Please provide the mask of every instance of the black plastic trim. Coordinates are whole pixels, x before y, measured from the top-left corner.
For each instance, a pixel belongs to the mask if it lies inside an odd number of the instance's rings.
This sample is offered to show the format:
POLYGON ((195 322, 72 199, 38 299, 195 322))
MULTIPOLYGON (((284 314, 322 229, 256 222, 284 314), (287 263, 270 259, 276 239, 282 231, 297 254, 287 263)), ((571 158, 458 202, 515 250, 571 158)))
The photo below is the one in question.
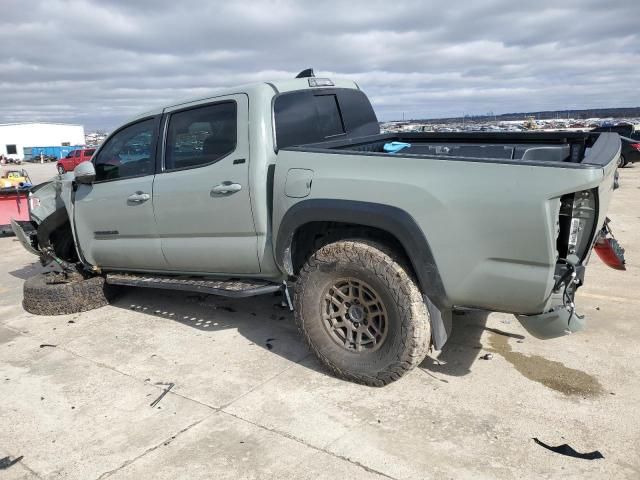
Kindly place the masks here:
POLYGON ((557 168, 580 169, 599 169, 605 166, 614 159, 620 147, 620 141, 617 135, 611 133, 593 134, 586 132, 549 132, 511 133, 487 133, 483 132, 473 133, 456 132, 446 133, 424 133, 390 133, 354 138, 327 141, 299 146, 286 147, 282 149, 287 151, 310 152, 329 154, 368 156, 382 156, 387 157, 391 155, 398 158, 421 158, 437 160, 470 162, 479 163, 494 163, 527 166, 539 166, 557 168), (592 145, 587 157, 583 159, 581 163, 568 162, 528 161, 472 157, 427 155, 423 154, 391 154, 384 152, 371 152, 351 150, 348 147, 366 144, 371 142, 384 140, 391 141, 438 141, 442 142, 453 141, 460 143, 464 142, 505 143, 547 143, 592 145))
POLYGON ((438 309, 443 310, 451 307, 444 288, 434 257, 424 233, 410 214, 398 208, 382 204, 358 201, 327 199, 309 199, 297 203, 286 212, 280 224, 275 249, 275 259, 282 272, 287 272, 286 264, 290 264, 291 244, 296 230, 305 224, 318 221, 333 221, 377 228, 387 232, 397 239, 404 248, 418 277, 420 287, 438 309))

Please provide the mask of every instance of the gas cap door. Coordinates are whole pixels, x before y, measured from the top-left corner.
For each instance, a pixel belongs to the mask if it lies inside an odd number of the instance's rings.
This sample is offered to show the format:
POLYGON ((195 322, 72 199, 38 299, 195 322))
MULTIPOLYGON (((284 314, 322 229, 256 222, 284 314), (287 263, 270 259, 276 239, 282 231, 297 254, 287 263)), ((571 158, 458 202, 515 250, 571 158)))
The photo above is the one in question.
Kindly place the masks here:
POLYGON ((285 185, 285 196, 293 198, 302 198, 307 196, 310 194, 314 171, 309 169, 304 169, 294 168, 288 170, 285 185))

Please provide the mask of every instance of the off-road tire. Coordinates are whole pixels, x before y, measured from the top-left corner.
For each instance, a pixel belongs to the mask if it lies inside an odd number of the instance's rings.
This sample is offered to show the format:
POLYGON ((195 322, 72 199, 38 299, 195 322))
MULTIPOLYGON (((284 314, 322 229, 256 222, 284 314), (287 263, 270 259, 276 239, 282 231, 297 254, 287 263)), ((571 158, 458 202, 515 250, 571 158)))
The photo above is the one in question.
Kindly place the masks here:
POLYGON ((422 362, 430 347, 431 332, 429 315, 420 290, 409 269, 405 267, 403 257, 383 246, 368 240, 350 239, 336 241, 322 246, 310 255, 300 270, 294 293, 295 319, 301 333, 318 360, 336 376, 343 379, 371 386, 384 386, 400 378, 422 362), (386 311, 388 331, 383 343, 374 350, 355 351, 338 344, 324 323, 323 314, 325 294, 337 280, 351 278, 369 285, 379 296, 386 311))
POLYGON ((107 305, 117 292, 115 288, 105 283, 104 277, 98 276, 85 278, 78 273, 73 273, 67 282, 61 274, 53 273, 41 273, 27 279, 23 287, 23 307, 27 312, 38 315, 58 315, 76 313, 95 309, 107 305))

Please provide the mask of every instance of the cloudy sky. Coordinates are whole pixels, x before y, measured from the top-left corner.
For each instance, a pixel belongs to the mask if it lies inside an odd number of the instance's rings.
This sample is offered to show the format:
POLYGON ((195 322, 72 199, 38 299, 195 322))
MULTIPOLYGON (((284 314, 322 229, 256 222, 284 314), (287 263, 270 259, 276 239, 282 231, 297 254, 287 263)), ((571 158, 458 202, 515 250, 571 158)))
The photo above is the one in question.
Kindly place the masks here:
POLYGON ((88 129, 110 129, 138 111, 176 99, 197 96, 225 86, 290 77, 306 67, 314 67, 317 74, 353 78, 368 93, 381 120, 405 118, 426 118, 494 112, 498 113, 555 109, 640 105, 640 0, 535 0, 531 1, 495 0, 472 2, 382 0, 305 1, 121 0, 0 0, 0 123, 35 120, 83 123, 88 129))

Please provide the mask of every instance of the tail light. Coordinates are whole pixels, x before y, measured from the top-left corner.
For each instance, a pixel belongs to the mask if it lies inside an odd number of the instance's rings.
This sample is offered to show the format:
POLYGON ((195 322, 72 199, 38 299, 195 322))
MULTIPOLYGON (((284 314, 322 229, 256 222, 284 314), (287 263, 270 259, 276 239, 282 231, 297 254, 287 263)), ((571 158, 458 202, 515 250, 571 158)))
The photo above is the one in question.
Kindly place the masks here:
POLYGON ((609 219, 607 218, 604 225, 594 246, 594 249, 603 263, 612 268, 619 270, 626 270, 624 254, 624 250, 613 236, 613 235, 609 227, 609 219))
POLYGON ((630 147, 638 151, 640 151, 640 143, 632 143, 634 144, 630 144, 630 147))
POLYGON ((595 232, 595 223, 597 215, 597 200, 595 190, 586 190, 562 196, 559 217, 559 234, 557 240, 557 249, 559 258, 566 259, 575 265, 583 260, 588 252, 591 240, 595 232))

